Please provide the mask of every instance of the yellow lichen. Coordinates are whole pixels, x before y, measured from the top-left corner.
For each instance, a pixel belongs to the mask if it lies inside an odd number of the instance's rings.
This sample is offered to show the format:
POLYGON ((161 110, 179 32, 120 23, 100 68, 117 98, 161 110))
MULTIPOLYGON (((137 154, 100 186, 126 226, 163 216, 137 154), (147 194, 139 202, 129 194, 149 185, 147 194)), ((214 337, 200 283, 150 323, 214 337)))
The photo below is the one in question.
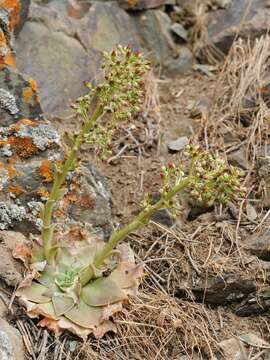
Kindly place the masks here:
POLYGON ((36 192, 37 195, 41 198, 48 198, 49 194, 49 193, 45 187, 40 187, 36 192))
POLYGON ((43 178, 42 182, 45 183, 49 183, 53 181, 54 180, 53 167, 52 163, 47 160, 43 160, 39 169, 39 173, 42 178, 43 178))

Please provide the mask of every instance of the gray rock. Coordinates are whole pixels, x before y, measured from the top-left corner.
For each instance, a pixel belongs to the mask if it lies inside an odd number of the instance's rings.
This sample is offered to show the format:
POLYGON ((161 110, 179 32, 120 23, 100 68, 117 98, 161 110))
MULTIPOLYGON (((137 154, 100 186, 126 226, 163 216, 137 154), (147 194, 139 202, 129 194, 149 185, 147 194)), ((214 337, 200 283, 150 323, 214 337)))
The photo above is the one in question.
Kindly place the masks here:
POLYGON ((256 233, 252 235, 246 239, 244 245, 247 250, 249 250, 252 255, 255 255, 259 258, 263 260, 268 261, 270 260, 270 229, 259 233, 256 233))
POLYGON ((52 2, 45 6, 31 5, 30 16, 16 42, 16 50, 18 57, 18 70, 36 79, 40 92, 41 99, 45 114, 50 115, 64 116, 70 112, 69 105, 86 91, 83 82, 96 80, 102 51, 109 51, 118 44, 130 44, 139 47, 135 29, 126 12, 113 3, 95 3, 83 18, 79 20, 70 17, 52 2))
MULTIPOLYGON (((197 301, 201 302, 202 301, 208 304, 215 305, 222 305, 229 304, 235 302, 239 302, 246 298, 249 294, 254 292, 256 290, 256 286, 254 282, 248 279, 241 278, 234 275, 227 274, 221 277, 217 277, 209 279, 205 288, 205 284, 191 289, 197 301)), ((179 294, 182 294, 181 290, 179 294)))
MULTIPOLYGON (((48 121, 44 120, 36 84, 34 80, 9 67, 3 67, 0 72, 0 230, 5 230, 9 228, 26 233, 40 231, 42 223, 39 215, 44 201, 53 182, 54 164, 62 161, 64 156, 58 133, 48 121)), ((110 207, 110 193, 105 184, 105 180, 87 163, 81 169, 69 174, 66 193, 54 213, 60 226, 76 222, 83 226, 103 227, 106 232, 109 228, 111 212, 110 207)), ((32 7, 32 16, 37 20, 26 24, 26 26, 39 26, 40 36, 48 31, 54 32, 56 39, 66 40, 71 38, 72 44, 76 43, 85 53, 84 46, 73 37, 75 29, 67 25, 72 25, 68 18, 63 18, 57 12, 45 7, 41 15, 38 5, 32 7)), ((7 280, 9 285, 16 285, 21 279, 21 272, 14 265, 10 249, 5 247, 3 259, 0 265, 0 275, 7 280)), ((25 54, 22 62, 31 64, 38 69, 39 65, 25 54)), ((48 44, 42 44, 43 50, 36 43, 33 47, 39 50, 44 54, 48 53, 48 44)), ((62 69, 63 77, 68 78, 74 69, 68 67, 62 69)), ((65 55, 62 60, 66 62, 69 55, 67 46, 65 55)), ((60 73, 55 65, 53 77, 60 73)), ((51 78, 52 87, 58 82, 51 78)), ((75 88, 76 79, 69 86, 75 88)), ((62 47, 55 49, 55 55, 62 47)), ((51 92, 49 98, 54 99, 51 92)), ((4 26, 0 21, 0 28, 4 26)), ((7 33, 8 38, 12 35, 7 33)), ((62 88, 58 91, 63 93, 62 88)), ((110 5, 107 10, 111 9, 110 5)), ((52 41, 51 45, 55 46, 52 41)))
POLYGON ((222 350, 224 355, 224 358, 229 360, 245 360, 247 359, 247 355, 242 345, 241 344, 240 340, 239 340, 235 338, 230 338, 232 339, 225 340, 221 342, 218 344, 222 350))
POLYGON ((250 294, 234 311, 237 316, 244 317, 252 316, 256 315, 257 316, 266 313, 270 308, 270 289, 268 288, 259 293, 250 294))
POLYGON ((165 5, 173 5, 175 4, 175 0, 137 0, 133 1, 127 0, 118 0, 119 5, 125 9, 128 10, 143 10, 155 8, 165 5))
POLYGON ((251 165, 247 158, 247 153, 246 148, 244 145, 237 150, 228 154, 228 160, 231 165, 236 166, 245 170, 249 169, 251 165))
POLYGON ((171 72, 183 72, 192 66, 192 55, 189 49, 187 47, 175 45, 171 30, 172 25, 171 20, 167 14, 160 10, 156 9, 154 10, 148 10, 142 13, 132 15, 132 18, 135 24, 141 39, 141 44, 148 52, 147 56, 154 62, 162 65, 171 72))
POLYGON ((265 190, 263 198, 263 203, 265 207, 270 207, 270 156, 266 156, 268 157, 262 157, 258 160, 257 164, 258 174, 260 178, 263 182, 265 186, 265 190))
POLYGON ((186 29, 179 23, 174 23, 173 25, 172 23, 170 30, 171 28, 172 33, 176 35, 181 39, 185 41, 188 41, 188 34, 186 29))
POLYGON ((24 360, 24 349, 22 337, 17 329, 14 328, 10 325, 4 320, 0 318, 0 360, 24 360))
POLYGON ((214 44, 220 48, 224 53, 228 52, 235 38, 236 34, 245 39, 249 38, 253 39, 262 35, 263 34, 268 33, 270 22, 270 9, 266 8, 265 0, 254 0, 251 2, 248 0, 232 0, 228 7, 225 9, 221 9, 211 13, 208 24, 209 24, 208 29, 210 37, 214 44))
POLYGON ((185 137, 179 137, 178 139, 170 141, 168 144, 168 147, 169 151, 173 152, 178 152, 184 149, 185 147, 189 142, 188 138, 184 136, 185 137))

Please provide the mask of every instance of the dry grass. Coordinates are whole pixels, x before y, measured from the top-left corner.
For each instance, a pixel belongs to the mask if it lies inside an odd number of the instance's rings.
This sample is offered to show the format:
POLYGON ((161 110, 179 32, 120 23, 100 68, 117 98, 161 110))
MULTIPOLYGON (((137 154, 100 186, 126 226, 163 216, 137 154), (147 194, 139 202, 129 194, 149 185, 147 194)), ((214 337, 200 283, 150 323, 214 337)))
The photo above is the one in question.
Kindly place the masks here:
POLYGON ((207 3, 200 1, 196 1, 194 5, 190 8, 191 16, 193 19, 193 26, 191 32, 191 41, 193 45, 193 52, 195 57, 202 61, 210 64, 215 65, 224 59, 224 55, 213 43, 209 37, 208 30, 208 24, 207 3))
POLYGON ((210 122, 212 122, 217 135, 221 137, 225 130, 231 132, 235 132, 239 141, 247 140, 249 156, 254 159, 258 158, 260 149, 262 150, 269 135, 270 127, 270 111, 269 107, 270 101, 270 79, 269 75, 270 61, 270 38, 267 36, 256 40, 254 44, 248 41, 239 40, 235 42, 227 58, 216 89, 218 96, 214 105, 211 109, 210 122))

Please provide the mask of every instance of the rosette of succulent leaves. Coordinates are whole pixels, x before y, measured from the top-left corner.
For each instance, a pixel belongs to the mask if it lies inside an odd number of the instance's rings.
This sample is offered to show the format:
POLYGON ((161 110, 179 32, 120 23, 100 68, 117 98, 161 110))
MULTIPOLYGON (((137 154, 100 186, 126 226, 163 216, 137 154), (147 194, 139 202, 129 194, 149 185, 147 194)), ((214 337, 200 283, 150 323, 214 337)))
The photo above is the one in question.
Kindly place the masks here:
MULTIPOLYGON (((172 164, 162 169, 164 182, 159 201, 154 203, 146 197, 140 212, 131 222, 119 230, 113 231, 107 243, 88 233, 80 239, 72 238, 72 232, 60 236, 54 230, 55 226, 52 222, 54 206, 65 194, 65 178, 78 165, 78 153, 82 144, 87 142, 99 147, 102 153, 107 152, 111 136, 119 121, 133 117, 140 109, 144 94, 144 80, 150 66, 140 53, 132 52, 129 47, 118 46, 113 52, 104 54, 103 62, 104 80, 97 86, 89 89, 88 94, 78 99, 75 105, 76 112, 82 117, 83 123, 79 133, 74 137, 73 144, 66 156, 66 160, 56 169, 52 189, 41 214, 43 224, 40 245, 35 244, 31 250, 31 257, 24 260, 29 270, 27 275, 17 290, 16 294, 27 310, 30 317, 41 317, 39 324, 59 334, 66 329, 82 337, 87 337, 91 332, 98 338, 110 330, 116 330, 111 319, 114 313, 121 311, 124 302, 128 300, 129 295, 136 293, 139 282, 143 275, 143 264, 135 264, 134 256, 129 246, 121 242, 129 234, 147 224, 155 212, 163 208, 174 208, 173 199, 181 190, 190 189, 193 196, 206 204, 222 203, 233 200, 241 194, 240 173, 225 162, 194 146, 187 147, 187 154, 191 160, 187 169, 172 164)), ((21 251, 16 257, 23 258, 27 251, 21 251)))

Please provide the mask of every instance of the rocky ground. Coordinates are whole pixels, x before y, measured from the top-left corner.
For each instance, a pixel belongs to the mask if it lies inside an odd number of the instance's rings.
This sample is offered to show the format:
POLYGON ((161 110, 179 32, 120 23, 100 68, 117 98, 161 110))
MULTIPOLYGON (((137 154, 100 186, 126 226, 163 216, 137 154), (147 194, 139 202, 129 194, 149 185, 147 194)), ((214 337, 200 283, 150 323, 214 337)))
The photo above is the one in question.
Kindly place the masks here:
POLYGON ((270 303, 269 273, 270 269, 269 234, 270 179, 269 140, 269 95, 270 41, 267 33, 270 23, 269 1, 263 0, 207 0, 203 2, 180 0, 101 0, 13 1, 3 0, 0 4, 0 236, 0 359, 169 359, 173 360, 200 359, 226 359, 231 360, 270 359, 269 313, 270 303), (31 235, 39 232, 38 213, 53 180, 52 165, 64 157, 66 133, 77 129, 79 120, 75 118, 69 105, 85 91, 83 81, 97 81, 101 52, 113 48, 117 43, 130 44, 135 48, 142 48, 155 67, 147 82, 147 95, 142 113, 134 121, 121 125, 115 135, 111 157, 106 161, 98 160, 93 149, 85 146, 81 153, 82 169, 69 179, 69 191, 56 211, 57 222, 61 227, 77 226, 93 228, 106 238, 114 226, 127 223, 138 211, 144 193, 158 194, 161 165, 184 160, 183 148, 190 140, 227 158, 229 162, 243 170, 243 181, 247 189, 247 197, 225 207, 202 208, 185 194, 178 198, 183 209, 176 220, 165 210, 159 211, 149 226, 127 239, 136 254, 137 261, 145 263, 145 275, 138 296, 130 299, 123 312, 113 318, 118 332, 98 340, 91 338, 84 343, 68 334, 58 337, 37 326, 36 319, 29 319, 13 297, 14 289, 23 278, 23 265, 13 259, 11 252, 17 240, 30 241, 31 235))

